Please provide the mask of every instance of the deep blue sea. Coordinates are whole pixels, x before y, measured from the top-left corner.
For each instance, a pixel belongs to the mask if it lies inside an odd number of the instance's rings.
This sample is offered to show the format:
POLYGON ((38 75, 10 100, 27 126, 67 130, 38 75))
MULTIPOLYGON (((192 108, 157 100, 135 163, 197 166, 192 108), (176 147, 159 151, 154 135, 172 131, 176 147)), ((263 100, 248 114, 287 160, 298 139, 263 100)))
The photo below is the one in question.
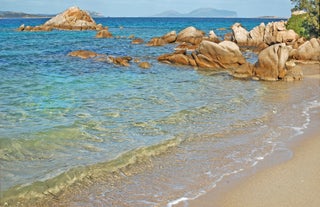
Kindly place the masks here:
MULTIPOLYGON (((208 33, 212 30, 221 37, 230 32, 230 26, 239 21, 248 31, 262 22, 278 21, 274 19, 192 18, 97 18, 96 22, 108 26, 111 33, 120 38, 104 39, 95 39, 96 31, 17 32, 16 28, 22 24, 35 26, 42 24, 48 19, 0 19, 0 167, 1 195, 2 199, 47 199, 51 194, 60 195, 62 190, 67 196, 61 195, 61 202, 68 206, 168 206, 191 199, 213 188, 226 176, 240 172, 252 167, 276 150, 291 154, 282 143, 302 132, 308 125, 309 109, 319 105, 320 86, 306 89, 303 81, 294 83, 273 83, 233 79, 224 71, 196 70, 190 67, 174 66, 157 62, 157 57, 165 53, 171 53, 176 45, 172 44, 161 47, 148 47, 144 45, 131 45, 130 34, 148 41, 153 37, 161 36, 173 30, 178 32, 191 25, 208 33), (84 60, 68 56, 69 52, 80 49, 94 51, 100 54, 128 56, 152 63, 152 68, 145 71, 132 62, 130 67, 122 67, 92 60, 84 60)), ((245 53, 250 62, 256 62, 256 54, 245 53)))

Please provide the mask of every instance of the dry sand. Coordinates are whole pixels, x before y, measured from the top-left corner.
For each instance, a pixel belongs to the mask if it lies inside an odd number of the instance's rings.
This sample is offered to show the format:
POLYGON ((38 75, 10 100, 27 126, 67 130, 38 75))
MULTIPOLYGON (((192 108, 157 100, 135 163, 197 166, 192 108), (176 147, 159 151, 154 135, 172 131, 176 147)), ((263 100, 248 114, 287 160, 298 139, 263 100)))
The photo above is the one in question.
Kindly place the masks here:
MULTIPOLYGON (((305 207, 320 207, 320 113, 318 110, 311 118, 311 123, 307 130, 292 143, 290 147, 293 151, 293 155, 292 159, 271 167, 263 167, 255 174, 251 172, 252 175, 246 175, 245 178, 236 178, 224 183, 222 181, 219 191, 219 186, 206 194, 189 203, 189 207, 305 207)), ((305 75, 306 79, 311 78, 319 78, 319 64, 318 67, 313 67, 314 71, 305 75)))

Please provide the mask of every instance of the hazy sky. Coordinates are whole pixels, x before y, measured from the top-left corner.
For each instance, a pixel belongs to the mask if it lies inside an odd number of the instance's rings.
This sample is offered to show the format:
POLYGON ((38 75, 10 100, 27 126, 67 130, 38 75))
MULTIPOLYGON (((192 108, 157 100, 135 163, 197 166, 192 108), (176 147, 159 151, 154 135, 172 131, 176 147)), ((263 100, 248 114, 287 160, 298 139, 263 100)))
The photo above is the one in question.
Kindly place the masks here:
POLYGON ((133 17, 142 16, 149 16, 169 10, 175 10, 184 13, 191 11, 198 8, 212 8, 236 11, 239 17, 275 16, 285 17, 289 17, 291 12, 290 11, 292 7, 290 0, 0 0, 0 10, 5 11, 17 11, 31 13, 39 13, 54 14, 59 13, 71 6, 78 6, 82 9, 99 12, 107 16, 116 17, 120 16, 125 17, 129 16, 133 17))

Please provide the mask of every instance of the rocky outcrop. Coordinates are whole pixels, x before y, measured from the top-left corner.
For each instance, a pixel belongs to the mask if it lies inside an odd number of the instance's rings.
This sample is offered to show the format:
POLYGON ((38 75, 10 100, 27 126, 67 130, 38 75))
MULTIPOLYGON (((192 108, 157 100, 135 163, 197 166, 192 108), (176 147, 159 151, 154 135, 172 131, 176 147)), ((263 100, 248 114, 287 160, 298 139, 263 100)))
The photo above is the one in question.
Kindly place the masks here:
POLYGON ((241 46, 258 46, 264 48, 271 45, 280 43, 284 43, 287 45, 294 45, 300 37, 292 30, 287 30, 285 26, 284 20, 279 22, 271 22, 266 25, 262 23, 258 26, 254 28, 249 32, 239 23, 235 23, 232 27, 232 32, 233 36, 232 38, 235 42, 241 46), (265 44, 265 46, 262 45, 265 44))
POLYGON ((96 23, 93 18, 89 15, 89 13, 77 7, 70 7, 70 8, 52 18, 46 22, 42 25, 34 27, 21 25, 18 29, 18 31, 49 31, 53 29, 62 30, 99 30, 103 29, 102 25, 96 23))
POLYGON ((292 50, 290 54, 290 55, 293 59, 307 61, 309 60, 314 61, 320 61, 320 39, 312 38, 311 40, 306 42, 296 49, 292 50))
POLYGON ((44 26, 49 26, 55 29, 78 30, 96 30, 97 25, 93 19, 89 14, 89 13, 77 7, 72 7, 61 13, 44 23, 44 26))

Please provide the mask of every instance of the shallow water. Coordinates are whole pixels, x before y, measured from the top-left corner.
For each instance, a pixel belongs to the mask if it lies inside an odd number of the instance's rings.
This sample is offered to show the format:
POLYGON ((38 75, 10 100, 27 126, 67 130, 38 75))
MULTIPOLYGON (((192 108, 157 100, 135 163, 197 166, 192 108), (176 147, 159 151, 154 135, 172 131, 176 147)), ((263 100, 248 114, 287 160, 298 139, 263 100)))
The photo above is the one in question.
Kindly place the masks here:
MULTIPOLYGON (((132 34, 147 40, 155 36, 160 36, 172 30, 179 30, 192 25, 207 32, 213 29, 220 37, 231 30, 227 29, 235 22, 240 22, 249 30, 267 19, 210 19, 150 18, 101 18, 96 21, 109 26, 109 30, 115 35, 124 37, 119 39, 94 39, 95 31, 76 32, 70 31, 36 32, 15 32, 19 24, 34 25, 42 24, 46 19, 0 19, 0 127, 1 195, 4 199, 11 198, 15 200, 17 195, 26 199, 37 198, 48 199, 59 198, 57 203, 73 206, 101 205, 112 206, 163 206, 190 199, 215 186, 224 176, 242 171, 253 166, 273 151, 284 147, 283 142, 301 132, 308 124, 308 107, 319 107, 319 86, 316 82, 306 87, 303 82, 293 83, 273 83, 235 80, 225 72, 205 71, 198 71, 188 67, 179 67, 158 63, 155 59, 161 54, 171 52, 175 45, 168 45, 164 47, 147 47, 143 45, 130 45, 131 40, 124 38, 132 34), (79 49, 93 50, 98 53, 129 56, 150 62, 153 67, 149 70, 143 70, 133 63, 128 69, 101 62, 79 59, 67 56, 68 52, 79 49), (216 30, 223 27, 228 30, 216 30)), ((255 56, 250 54, 250 61, 255 61, 255 56)))

